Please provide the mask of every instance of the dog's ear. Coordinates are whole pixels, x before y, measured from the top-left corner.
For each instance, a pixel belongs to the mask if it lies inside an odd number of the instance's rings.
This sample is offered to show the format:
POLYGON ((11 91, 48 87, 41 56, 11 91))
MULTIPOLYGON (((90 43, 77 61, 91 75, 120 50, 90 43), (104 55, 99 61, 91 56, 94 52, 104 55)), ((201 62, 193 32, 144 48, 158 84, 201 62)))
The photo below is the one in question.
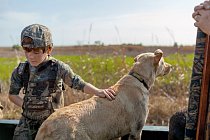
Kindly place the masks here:
POLYGON ((134 58, 134 62, 138 62, 137 61, 139 57, 139 55, 138 55, 134 58))
POLYGON ((157 64, 158 64, 163 55, 163 54, 162 50, 158 49, 154 52, 155 57, 154 58, 154 63, 157 64))

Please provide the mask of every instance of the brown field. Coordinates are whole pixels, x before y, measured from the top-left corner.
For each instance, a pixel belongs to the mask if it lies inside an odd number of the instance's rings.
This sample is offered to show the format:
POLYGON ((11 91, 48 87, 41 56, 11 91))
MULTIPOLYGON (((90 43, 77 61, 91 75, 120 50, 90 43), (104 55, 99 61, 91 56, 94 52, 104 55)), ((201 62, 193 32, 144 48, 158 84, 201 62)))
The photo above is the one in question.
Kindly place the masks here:
MULTIPOLYGON (((147 125, 168 125, 169 119, 172 114, 179 110, 181 110, 187 106, 188 95, 187 93, 181 94, 179 93, 187 92, 187 87, 182 86, 182 83, 178 83, 176 86, 172 84, 170 85, 166 85, 163 87, 154 86, 151 90, 152 95, 150 98, 150 105, 149 103, 150 114, 154 114, 148 116, 147 125), (172 93, 175 92, 180 94, 177 95, 170 96, 167 91, 172 93)), ((70 46, 72 47, 64 46, 60 47, 58 46, 54 47, 53 54, 51 55, 82 55, 86 54, 91 55, 118 55, 135 56, 140 53, 147 52, 154 52, 154 50, 159 49, 163 50, 165 56, 176 53, 185 54, 194 53, 194 46, 173 47, 163 46, 149 46, 143 47, 145 46, 129 45, 111 45, 109 46, 70 46)), ((17 109, 17 107, 9 101, 7 97, 8 91, 6 90, 2 92, 0 100, 5 107, 4 113, 5 111, 6 115, 4 115, 4 119, 18 119, 20 116, 21 108, 17 109)), ((66 87, 65 105, 77 102, 86 99, 91 96, 83 93, 74 93, 78 91, 76 91, 66 87)), ((19 56, 24 56, 23 50, 15 51, 11 48, 7 47, 0 47, 0 57, 15 57, 17 52, 19 56)))
MULTIPOLYGON (((139 53, 148 52, 152 52, 157 49, 159 48, 159 49, 163 50, 165 56, 166 55, 173 54, 177 52, 183 54, 193 53, 194 51, 194 46, 184 46, 180 47, 160 46, 149 46, 143 47, 145 46, 131 45, 110 45, 108 46, 55 46, 52 54, 59 55, 80 55, 84 54, 97 55, 106 55, 119 54, 123 54, 129 56, 135 56, 139 54, 139 53)), ((6 47, 0 47, 0 57, 8 57, 15 56, 15 52, 12 48, 6 47)), ((24 55, 22 54, 24 53, 20 50, 21 51, 17 51, 20 56, 24 55)))

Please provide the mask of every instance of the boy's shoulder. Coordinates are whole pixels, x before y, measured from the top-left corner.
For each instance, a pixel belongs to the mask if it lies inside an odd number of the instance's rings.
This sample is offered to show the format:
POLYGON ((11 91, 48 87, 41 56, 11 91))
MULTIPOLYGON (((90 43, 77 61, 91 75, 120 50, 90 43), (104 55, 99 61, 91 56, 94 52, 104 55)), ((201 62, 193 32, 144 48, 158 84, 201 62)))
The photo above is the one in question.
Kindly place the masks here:
POLYGON ((53 57, 51 57, 50 60, 57 64, 59 67, 69 67, 69 65, 62 61, 53 57))
POLYGON ((29 66, 29 65, 28 61, 24 61, 26 62, 20 62, 17 68, 15 69, 17 69, 17 73, 20 75, 22 75, 24 72, 25 68, 29 66))
MULTIPOLYGON (((29 62, 27 61, 23 62, 20 62, 16 69, 16 70, 18 74, 19 75, 23 75, 27 70, 26 69, 30 70, 29 69, 29 62)), ((59 68, 58 69, 62 68, 61 69, 65 68, 64 69, 69 67, 69 65, 60 60, 57 59, 53 57, 49 57, 51 58, 49 59, 51 63, 56 64, 52 66, 59 68)), ((40 68, 43 69, 43 68, 44 67, 40 68)))

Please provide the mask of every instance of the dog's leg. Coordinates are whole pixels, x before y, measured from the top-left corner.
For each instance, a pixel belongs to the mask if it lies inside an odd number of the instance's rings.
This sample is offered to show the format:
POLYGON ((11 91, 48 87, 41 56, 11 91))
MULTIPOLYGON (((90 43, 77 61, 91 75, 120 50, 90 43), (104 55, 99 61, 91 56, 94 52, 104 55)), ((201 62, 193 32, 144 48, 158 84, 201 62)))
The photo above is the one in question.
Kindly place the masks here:
MULTIPOLYGON (((125 140, 141 140, 141 135, 142 134, 138 133, 135 135, 127 135, 129 136, 128 139, 125 140)), ((124 140, 124 139, 123 138, 123 140, 124 140)))
POLYGON ((121 136, 121 140, 129 140, 129 138, 130 134, 128 134, 122 137, 121 136))
POLYGON ((121 138, 116 138, 114 139, 110 139, 113 140, 121 140, 121 138))
POLYGON ((143 126, 145 126, 140 123, 138 123, 136 128, 135 126, 133 130, 132 129, 130 134, 128 140, 141 140, 141 137, 143 126))

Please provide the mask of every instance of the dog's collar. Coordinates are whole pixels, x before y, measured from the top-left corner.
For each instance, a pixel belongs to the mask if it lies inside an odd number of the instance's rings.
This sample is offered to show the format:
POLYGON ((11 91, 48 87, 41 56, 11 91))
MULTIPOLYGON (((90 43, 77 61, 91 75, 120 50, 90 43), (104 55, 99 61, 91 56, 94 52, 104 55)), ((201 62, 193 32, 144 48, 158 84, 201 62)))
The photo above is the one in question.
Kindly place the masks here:
POLYGON ((140 81, 145 87, 148 91, 149 89, 149 87, 142 77, 137 73, 135 72, 131 72, 128 74, 134 77, 140 81))

